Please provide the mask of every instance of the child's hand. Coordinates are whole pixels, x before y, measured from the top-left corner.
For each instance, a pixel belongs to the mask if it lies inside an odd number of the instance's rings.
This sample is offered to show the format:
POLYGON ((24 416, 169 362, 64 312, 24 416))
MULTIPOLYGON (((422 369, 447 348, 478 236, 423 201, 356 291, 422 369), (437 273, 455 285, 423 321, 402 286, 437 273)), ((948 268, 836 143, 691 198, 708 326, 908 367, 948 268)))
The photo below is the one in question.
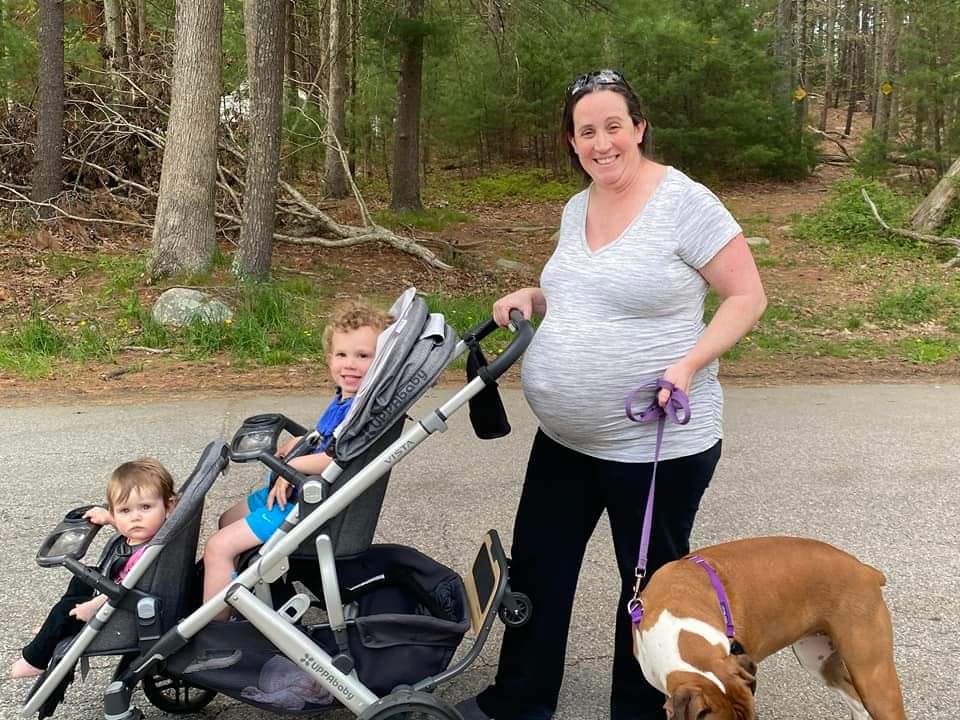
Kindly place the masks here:
POLYGON ((294 436, 287 440, 277 451, 276 456, 282 459, 289 453, 301 438, 303 436, 294 436))
POLYGON ((285 478, 278 477, 275 483, 268 494, 266 506, 268 510, 272 509, 275 502, 279 505, 281 509, 285 509, 288 498, 292 490, 291 484, 285 478))
POLYGON ((106 601, 106 596, 101 595, 90 600, 76 605, 69 613, 71 616, 83 622, 87 622, 96 615, 97 612, 106 601))
POLYGON ((111 513, 107 509, 100 507, 94 507, 84 513, 83 518, 96 525, 113 525, 113 518, 111 513))

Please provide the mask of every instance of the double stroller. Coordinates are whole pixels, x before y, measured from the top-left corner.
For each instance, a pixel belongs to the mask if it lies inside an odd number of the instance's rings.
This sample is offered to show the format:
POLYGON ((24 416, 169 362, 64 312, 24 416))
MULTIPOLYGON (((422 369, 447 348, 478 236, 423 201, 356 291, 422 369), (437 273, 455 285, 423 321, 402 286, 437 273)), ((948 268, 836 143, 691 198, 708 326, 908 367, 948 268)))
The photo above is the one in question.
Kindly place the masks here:
POLYGON ((286 462, 315 448, 318 436, 280 414, 248 417, 229 443, 210 442, 180 491, 175 509, 121 584, 110 580, 119 536, 108 542, 96 567, 81 562, 99 527, 82 520, 83 508, 70 512, 44 542, 36 559, 42 566, 62 566, 109 599, 75 637, 64 640, 25 700, 23 716, 51 717, 79 667, 84 674, 91 656, 117 656, 117 666, 104 694, 103 715, 109 720, 138 720, 144 714, 130 702, 139 684, 150 703, 169 713, 196 713, 220 693, 269 711, 310 714, 343 706, 363 720, 398 718, 460 719, 456 710, 431 693, 439 684, 465 671, 479 655, 496 617, 513 626, 523 624, 531 611, 529 599, 509 589, 507 559, 495 530, 488 531, 465 577, 411 547, 371 543, 391 469, 429 436, 446 430, 448 417, 469 403, 472 423, 480 437, 494 437, 509 431, 495 380, 522 355, 534 334, 531 325, 515 313, 511 343, 488 365, 478 343, 498 327, 489 320, 458 339, 453 329, 410 288, 393 304, 393 322, 378 338, 376 355, 345 420, 334 433, 330 464, 321 476, 303 476, 286 462), (205 494, 232 463, 259 462, 297 487, 297 503, 281 529, 243 561, 234 582, 202 605, 195 564, 205 494), (466 353, 468 381, 451 398, 404 429, 407 412, 455 358, 466 353), (282 432, 305 436, 283 461, 274 456, 282 432), (451 665, 454 654, 468 630, 475 637, 471 648, 451 665), (228 605, 235 616, 226 623, 213 618, 228 605))

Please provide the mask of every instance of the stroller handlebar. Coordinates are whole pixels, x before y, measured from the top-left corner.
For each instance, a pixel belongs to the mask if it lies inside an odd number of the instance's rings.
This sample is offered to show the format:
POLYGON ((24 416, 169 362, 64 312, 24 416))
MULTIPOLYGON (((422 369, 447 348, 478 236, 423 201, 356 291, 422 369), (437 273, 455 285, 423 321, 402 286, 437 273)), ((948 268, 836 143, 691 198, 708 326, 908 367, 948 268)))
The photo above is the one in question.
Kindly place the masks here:
POLYGON ((513 331, 514 335, 510 343, 505 350, 486 366, 485 370, 491 381, 498 378, 523 355, 533 338, 534 330, 530 321, 524 318, 523 314, 517 309, 511 309, 510 314, 510 326, 513 331))

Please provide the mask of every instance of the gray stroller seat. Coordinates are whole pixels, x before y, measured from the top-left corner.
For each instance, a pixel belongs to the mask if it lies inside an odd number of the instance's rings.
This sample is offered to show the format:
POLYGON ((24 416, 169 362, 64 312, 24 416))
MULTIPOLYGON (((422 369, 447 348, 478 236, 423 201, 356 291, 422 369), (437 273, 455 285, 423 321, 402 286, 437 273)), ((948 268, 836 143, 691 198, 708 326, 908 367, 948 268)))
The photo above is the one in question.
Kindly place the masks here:
MULTIPOLYGON (((38 710, 40 719, 50 716, 58 705, 73 677, 73 668, 79 658, 92 656, 115 655, 133 656, 152 643, 191 611, 199 600, 195 563, 205 495, 227 464, 227 446, 222 442, 212 442, 206 447, 196 465, 178 492, 176 506, 160 530, 147 545, 160 548, 160 552, 147 551, 136 565, 145 567, 133 586, 126 589, 121 598, 109 602, 117 609, 103 625, 94 617, 78 635, 63 640, 56 649, 47 670, 37 679, 28 698, 33 696, 54 674, 66 657, 70 669, 65 674, 61 671, 57 689, 38 710), (85 634, 95 636, 80 651, 71 652, 78 639, 85 634)), ((107 574, 123 537, 118 535, 109 540, 102 553, 97 566, 101 574, 107 574)))

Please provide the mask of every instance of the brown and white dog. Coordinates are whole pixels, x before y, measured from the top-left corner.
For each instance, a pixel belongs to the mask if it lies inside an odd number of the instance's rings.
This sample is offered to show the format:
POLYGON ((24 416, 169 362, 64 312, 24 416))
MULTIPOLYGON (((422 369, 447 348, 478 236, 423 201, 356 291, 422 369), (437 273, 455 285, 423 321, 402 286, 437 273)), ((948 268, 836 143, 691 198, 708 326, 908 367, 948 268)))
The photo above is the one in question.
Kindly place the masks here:
POLYGON ((656 571, 641 595, 645 617, 634 629, 634 653, 648 681, 667 695, 666 714, 673 720, 755 720, 755 663, 790 645, 802 666, 840 695, 856 720, 905 720, 900 684, 893 661, 893 637, 890 615, 882 597, 883 574, 833 546, 814 540, 791 537, 770 537, 741 540, 704 548, 698 552, 716 571, 729 598, 736 638, 746 653, 732 655, 717 595, 705 570, 688 559, 675 560, 656 571))

